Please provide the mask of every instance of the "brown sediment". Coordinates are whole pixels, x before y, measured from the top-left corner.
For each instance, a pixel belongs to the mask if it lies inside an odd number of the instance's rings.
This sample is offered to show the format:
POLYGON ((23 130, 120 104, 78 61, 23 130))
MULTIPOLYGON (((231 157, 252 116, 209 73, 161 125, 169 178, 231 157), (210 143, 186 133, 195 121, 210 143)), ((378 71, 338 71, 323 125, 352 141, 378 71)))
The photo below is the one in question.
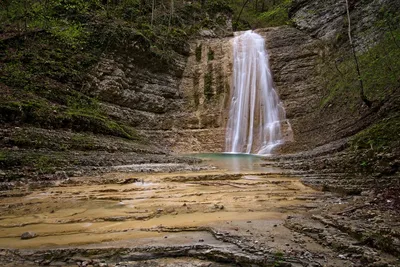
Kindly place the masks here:
MULTIPOLYGON (((207 172, 195 174, 158 174, 142 176, 138 174, 137 179, 126 180, 133 175, 121 174, 113 183, 101 184, 91 184, 88 177, 86 185, 65 184, 57 187, 33 190, 26 196, 12 196, 0 200, 1 217, 0 222, 0 246, 7 248, 31 248, 47 246, 87 244, 100 242, 159 236, 158 232, 150 232, 146 229, 160 226, 174 228, 207 226, 214 223, 238 220, 257 220, 282 219, 285 215, 284 209, 292 210, 310 201, 307 197, 322 194, 303 185, 296 179, 278 175, 234 174, 227 172, 207 172), (21 242, 20 235, 27 231, 34 231, 39 237, 21 242)), ((103 181, 108 181, 105 176, 103 181)))

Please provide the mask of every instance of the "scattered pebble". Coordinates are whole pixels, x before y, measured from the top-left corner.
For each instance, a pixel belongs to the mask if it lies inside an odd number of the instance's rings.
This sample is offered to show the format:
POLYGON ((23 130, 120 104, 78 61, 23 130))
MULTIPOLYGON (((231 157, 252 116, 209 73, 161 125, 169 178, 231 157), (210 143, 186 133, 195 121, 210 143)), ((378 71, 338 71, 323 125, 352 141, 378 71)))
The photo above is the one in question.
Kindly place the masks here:
POLYGON ((31 239, 37 237, 37 234, 34 232, 25 232, 21 235, 21 239, 24 240, 31 239))

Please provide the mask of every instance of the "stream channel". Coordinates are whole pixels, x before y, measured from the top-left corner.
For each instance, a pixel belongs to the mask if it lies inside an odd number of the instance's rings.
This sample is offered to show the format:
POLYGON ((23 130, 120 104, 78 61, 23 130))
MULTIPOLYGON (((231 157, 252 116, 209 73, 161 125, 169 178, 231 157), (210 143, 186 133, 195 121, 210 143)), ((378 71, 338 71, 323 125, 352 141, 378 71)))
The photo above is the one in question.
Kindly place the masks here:
MULTIPOLYGON (((315 254, 323 254, 319 261, 326 261, 330 258, 328 251, 305 236, 293 232, 283 225, 287 216, 300 216, 324 202, 328 195, 304 185, 287 171, 261 166, 263 159, 257 156, 224 154, 198 154, 210 169, 193 172, 155 173, 136 173, 118 172, 105 174, 95 177, 74 177, 61 182, 54 186, 42 188, 29 188, 24 191, 15 191, 13 195, 0 199, 0 261, 8 262, 8 266, 47 264, 57 266, 76 266, 90 263, 95 266, 172 266, 272 266, 281 260, 282 255, 296 255, 302 251, 311 251, 315 254), (35 238, 22 240, 20 235, 25 232, 34 232, 35 238), (293 238, 301 241, 294 243, 293 238)), ((296 259, 289 266, 304 266, 305 259, 296 259)), ((339 260, 333 258, 329 260, 334 264, 339 260)))

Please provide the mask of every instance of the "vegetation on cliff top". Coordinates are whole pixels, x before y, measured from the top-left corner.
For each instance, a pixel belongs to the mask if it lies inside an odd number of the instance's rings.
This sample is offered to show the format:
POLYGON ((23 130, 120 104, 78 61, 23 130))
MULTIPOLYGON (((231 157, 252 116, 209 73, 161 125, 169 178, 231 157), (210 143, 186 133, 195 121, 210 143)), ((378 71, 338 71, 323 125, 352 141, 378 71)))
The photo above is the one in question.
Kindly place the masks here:
POLYGON ((233 26, 234 30, 243 30, 261 28, 277 26, 283 25, 290 24, 290 19, 288 14, 293 0, 246 0, 240 1, 234 0, 230 2, 234 13, 234 17, 233 26))
POLYGON ((367 111, 375 115, 374 121, 370 126, 353 136, 350 141, 350 154, 355 168, 369 173, 378 172, 390 173, 397 171, 399 167, 395 161, 396 156, 400 153, 399 133, 400 129, 398 103, 398 99, 400 92, 400 47, 400 13, 392 11, 382 7, 378 15, 378 19, 371 30, 379 29, 383 35, 377 42, 367 47, 361 47, 356 51, 360 72, 359 78, 354 59, 347 45, 348 41, 346 35, 339 34, 334 43, 326 44, 333 53, 323 59, 322 75, 326 88, 326 96, 321 103, 321 111, 326 112, 325 108, 330 106, 350 111, 350 113, 362 113, 363 108, 359 93, 360 88, 359 83, 362 79, 366 97, 372 102, 372 109, 367 111), (384 171, 379 171, 380 167, 384 171), (380 110, 379 114, 375 113, 380 110))
MULTIPOLYGON (((279 10, 287 6, 290 1, 255 1, 244 7, 244 12, 239 19, 238 9, 242 7, 242 1, 211 0, 194 2, 157 0, 152 1, 130 0, 119 1, 79 0, 66 1, 58 0, 37 1, 32 0, 22 1, 3 1, 0 13, 0 87, 5 93, 0 96, 1 110, 0 121, 4 123, 29 124, 47 128, 72 128, 73 130, 97 132, 135 139, 137 134, 123 122, 114 120, 106 115, 95 99, 87 96, 80 92, 85 74, 98 60, 102 53, 127 47, 160 69, 164 69, 166 65, 174 64, 174 59, 179 55, 188 53, 186 43, 189 38, 197 34, 200 29, 226 30, 228 20, 232 13, 237 22, 242 24, 241 29, 260 26, 259 21, 276 24, 277 20, 268 20, 279 10)), ((282 15, 277 15, 276 19, 281 19, 282 15)), ((152 67, 147 63, 146 68, 152 67)))
POLYGON ((138 139, 135 131, 123 121, 116 121, 105 113, 96 100, 80 92, 85 74, 98 60, 103 52, 129 48, 150 63, 142 67, 149 68, 153 65, 160 69, 170 66, 178 55, 187 53, 186 41, 201 28, 207 27, 211 28, 226 22, 225 16, 231 11, 228 5, 222 0, 188 3, 184 1, 155 1, 155 6, 149 1, 130 0, 122 1, 74 0, 70 1, 56 0, 38 1, 26 0, 24 1, 3 1, 0 13, 0 87, 3 93, 0 97, 0 122, 17 125, 28 124, 35 126, 54 129, 61 128, 118 136, 130 139, 138 139))

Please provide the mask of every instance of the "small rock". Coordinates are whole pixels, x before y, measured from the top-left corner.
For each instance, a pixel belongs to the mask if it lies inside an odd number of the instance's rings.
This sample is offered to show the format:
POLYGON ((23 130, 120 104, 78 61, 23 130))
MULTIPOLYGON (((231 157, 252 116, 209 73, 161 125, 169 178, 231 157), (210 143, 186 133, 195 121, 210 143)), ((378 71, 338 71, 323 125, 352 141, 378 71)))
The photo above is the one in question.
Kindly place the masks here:
POLYGON ((277 227, 277 224, 274 224, 273 227, 277 227))
POLYGON ((346 256, 342 254, 340 254, 337 256, 341 259, 346 259, 346 256))
POLYGON ((204 242, 204 239, 199 239, 199 242, 204 242))
POLYGON ((247 223, 252 223, 252 221, 247 221, 247 223))
POLYGON ((21 239, 23 240, 35 238, 37 235, 36 233, 32 232, 25 232, 21 235, 21 239))

